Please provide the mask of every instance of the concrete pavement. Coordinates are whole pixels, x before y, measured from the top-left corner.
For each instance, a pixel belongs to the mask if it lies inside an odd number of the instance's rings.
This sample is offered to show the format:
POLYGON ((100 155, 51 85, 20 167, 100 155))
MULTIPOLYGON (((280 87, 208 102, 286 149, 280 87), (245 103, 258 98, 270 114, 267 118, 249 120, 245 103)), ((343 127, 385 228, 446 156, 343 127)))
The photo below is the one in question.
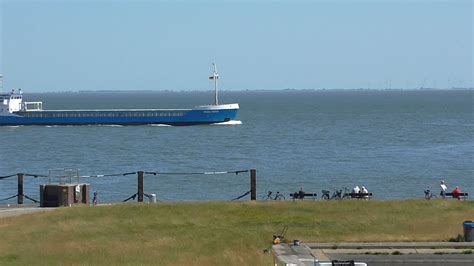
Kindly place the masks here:
POLYGON ((58 208, 44 208, 35 206, 31 206, 17 207, 15 204, 15 207, 10 207, 6 205, 4 206, 0 206, 0 218, 2 218, 16 216, 38 212, 44 211, 48 211, 53 210, 58 208))

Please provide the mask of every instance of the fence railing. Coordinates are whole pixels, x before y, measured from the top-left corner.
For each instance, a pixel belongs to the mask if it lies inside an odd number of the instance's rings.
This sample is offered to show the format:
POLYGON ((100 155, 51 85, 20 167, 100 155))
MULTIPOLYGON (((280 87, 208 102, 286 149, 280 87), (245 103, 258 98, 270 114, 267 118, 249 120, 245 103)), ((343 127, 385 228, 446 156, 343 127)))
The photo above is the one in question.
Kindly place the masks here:
MULTIPOLYGON (((119 176, 124 176, 137 175, 137 192, 121 202, 125 202, 135 198, 139 202, 143 202, 145 197, 149 197, 151 196, 145 193, 145 183, 144 181, 145 175, 151 175, 155 176, 160 175, 215 175, 234 174, 249 173, 250 181, 249 187, 250 186, 249 190, 237 197, 231 200, 238 200, 250 194, 250 200, 256 200, 256 177, 257 179, 256 169, 251 169, 247 170, 223 171, 190 172, 170 172, 148 171, 142 171, 128 172, 116 174, 101 174, 95 175, 73 176, 76 178, 95 178, 119 176)), ((34 203, 38 203, 39 201, 29 196, 24 193, 25 177, 42 178, 49 178, 49 183, 51 183, 51 175, 19 173, 8 175, 0 176, 0 181, 9 178, 17 177, 17 194, 1 199, 0 202, 8 200, 17 197, 17 204, 24 204, 24 200, 25 198, 34 202, 34 203)), ((70 176, 53 176, 61 178, 66 177, 72 177, 70 176)))

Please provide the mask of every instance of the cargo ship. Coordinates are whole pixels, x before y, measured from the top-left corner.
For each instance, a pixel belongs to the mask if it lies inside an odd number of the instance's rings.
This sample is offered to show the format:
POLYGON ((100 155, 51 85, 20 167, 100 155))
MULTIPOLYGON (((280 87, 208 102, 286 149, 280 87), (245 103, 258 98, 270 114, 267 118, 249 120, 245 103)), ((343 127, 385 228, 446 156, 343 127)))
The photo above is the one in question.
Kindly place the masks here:
POLYGON ((236 120, 239 107, 239 103, 223 104, 219 104, 218 97, 218 82, 219 76, 216 65, 214 63, 214 73, 208 78, 214 81, 215 98, 214 104, 198 106, 190 109, 108 109, 86 110, 43 110, 43 103, 39 101, 37 102, 23 102, 23 93, 21 89, 17 91, 13 90, 9 93, 5 94, 0 94, 0 126, 54 125, 158 125, 181 126, 195 125, 218 124, 241 124, 236 120))

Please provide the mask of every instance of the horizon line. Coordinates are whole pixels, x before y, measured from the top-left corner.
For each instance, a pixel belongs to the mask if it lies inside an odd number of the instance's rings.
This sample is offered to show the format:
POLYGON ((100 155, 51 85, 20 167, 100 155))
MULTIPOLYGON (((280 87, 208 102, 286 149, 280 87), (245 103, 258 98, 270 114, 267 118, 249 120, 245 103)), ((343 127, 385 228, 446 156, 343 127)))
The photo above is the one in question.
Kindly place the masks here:
MULTIPOLYGON (((306 89, 286 88, 288 89, 240 89, 236 90, 228 89, 218 90, 221 92, 275 92, 298 91, 439 91, 470 90, 474 90, 474 87, 452 87, 450 88, 379 88, 381 89, 373 88, 328 88, 306 89)), ((112 90, 74 90, 52 91, 38 91, 26 92, 28 93, 130 93, 134 92, 139 93, 161 92, 168 93, 176 93, 199 92, 209 92, 213 90, 181 90, 176 89, 158 90, 116 90, 110 89, 112 90)), ((12 91, 0 91, 0 93, 8 93, 12 91)), ((25 92, 22 88, 23 94, 25 92)), ((17 91, 18 89, 14 90, 17 91)))

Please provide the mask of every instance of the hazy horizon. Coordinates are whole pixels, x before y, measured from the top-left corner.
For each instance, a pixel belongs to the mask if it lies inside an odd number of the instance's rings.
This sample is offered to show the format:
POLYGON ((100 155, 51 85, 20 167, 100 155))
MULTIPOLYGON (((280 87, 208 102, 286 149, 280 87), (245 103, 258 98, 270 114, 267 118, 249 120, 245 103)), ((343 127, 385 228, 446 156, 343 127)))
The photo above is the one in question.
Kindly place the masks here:
MULTIPOLYGON (((223 92, 289 92, 304 92, 313 91, 315 92, 324 91, 375 91, 381 92, 388 91, 386 92, 395 91, 465 91, 473 91, 474 87, 466 88, 454 88, 412 88, 408 89, 404 88, 378 89, 374 88, 370 89, 366 88, 338 88, 328 89, 324 88, 318 89, 298 89, 294 88, 290 89, 254 89, 228 90, 224 89, 218 91, 223 92)), ((203 90, 202 89, 188 90, 178 89, 174 90, 172 89, 154 90, 150 89, 146 90, 137 89, 123 90, 75 90, 35 91, 30 92, 22 90, 23 93, 32 94, 47 94, 52 93, 56 94, 67 93, 153 93, 157 92, 170 93, 212 93, 215 91, 207 89, 203 90)), ((3 89, 5 90, 0 90, 0 93, 8 93, 12 90, 7 90, 3 89)), ((17 92, 17 89, 14 90, 17 92)))

